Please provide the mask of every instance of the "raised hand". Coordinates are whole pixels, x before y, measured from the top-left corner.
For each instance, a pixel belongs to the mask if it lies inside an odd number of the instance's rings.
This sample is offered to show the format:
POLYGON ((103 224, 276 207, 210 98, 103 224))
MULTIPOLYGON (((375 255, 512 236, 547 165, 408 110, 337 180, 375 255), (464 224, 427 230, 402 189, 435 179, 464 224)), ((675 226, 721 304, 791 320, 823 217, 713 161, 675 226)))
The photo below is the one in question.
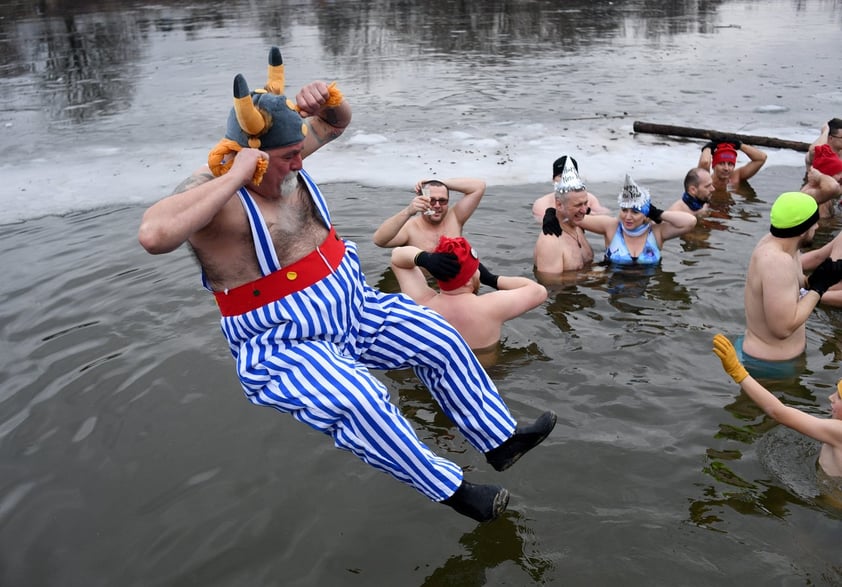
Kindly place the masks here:
POLYGON ((561 226, 558 220, 555 207, 546 208, 542 223, 542 230, 543 234, 548 235, 560 236, 562 232, 561 226))
POLYGON ((736 383, 742 382, 749 374, 739 361, 734 347, 730 340, 722 334, 718 332, 713 339, 713 352, 718 356, 721 361, 723 369, 728 373, 736 383))
POLYGON ((431 253, 423 251, 417 254, 414 260, 415 265, 427 269, 432 276, 438 280, 445 281, 454 277, 459 273, 461 266, 456 256, 451 253, 431 253))

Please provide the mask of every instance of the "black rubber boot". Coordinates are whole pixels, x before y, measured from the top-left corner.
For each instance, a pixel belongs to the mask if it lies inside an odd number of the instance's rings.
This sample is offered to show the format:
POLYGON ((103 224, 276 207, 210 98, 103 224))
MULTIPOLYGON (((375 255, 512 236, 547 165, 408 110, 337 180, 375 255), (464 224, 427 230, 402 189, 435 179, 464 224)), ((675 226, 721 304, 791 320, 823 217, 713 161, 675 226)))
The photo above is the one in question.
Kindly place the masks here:
POLYGON ((485 453, 487 462, 497 471, 502 471, 509 468, 527 452, 542 442, 552 431, 557 421, 557 415, 549 411, 543 414, 531 425, 517 428, 514 435, 498 447, 485 453))
POLYGON ((452 496, 440 502, 451 507, 456 511, 479 522, 486 522, 496 519, 505 511, 509 500, 509 493, 505 488, 494 485, 475 485, 463 480, 460 486, 452 496))

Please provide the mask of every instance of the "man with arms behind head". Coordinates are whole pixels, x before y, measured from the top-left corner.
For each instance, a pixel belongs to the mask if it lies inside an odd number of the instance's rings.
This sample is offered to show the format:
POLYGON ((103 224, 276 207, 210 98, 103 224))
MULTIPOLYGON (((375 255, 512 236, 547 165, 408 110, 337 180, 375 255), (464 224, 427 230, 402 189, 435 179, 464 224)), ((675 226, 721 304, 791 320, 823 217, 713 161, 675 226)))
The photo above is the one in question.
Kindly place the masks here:
POLYGON ((423 180, 416 183, 415 196, 408 206, 383 222, 373 235, 373 241, 377 246, 387 248, 405 245, 416 246, 427 251, 433 251, 442 236, 457 237, 462 235, 463 227, 478 206, 485 192, 486 186, 484 181, 474 178, 452 178, 443 180, 423 180), (451 204, 451 190, 464 194, 455 204, 451 204))
POLYGON ((698 167, 710 170, 713 182, 714 190, 720 192, 727 191, 729 187, 736 187, 752 178, 762 167, 767 159, 767 155, 755 147, 737 141, 733 143, 712 141, 702 147, 698 167), (740 151, 744 153, 749 157, 750 161, 741 167, 736 167, 738 155, 740 151))
MULTIPOLYGON (((802 354, 806 347, 806 334, 805 323, 824 293, 842 277, 842 271, 828 259, 817 267, 808 280, 804 276, 800 260, 800 248, 812 242, 819 216, 817 202, 810 196, 800 192, 786 192, 776 199, 770 212, 770 233, 761 238, 750 258, 744 293, 746 328, 741 350, 745 358, 762 362, 791 360, 802 354)), ((751 371, 753 366, 744 360, 751 371)))
POLYGON ((251 92, 241 74, 234 78, 234 107, 229 114, 226 135, 209 154, 209 168, 200 169, 186 189, 161 200, 145 212, 139 232, 140 243, 151 253, 167 253, 188 242, 200 263, 207 287, 212 290, 222 316, 221 323, 245 396, 256 405, 270 407, 331 436, 334 444, 428 497, 480 522, 496 518, 507 508, 508 492, 498 485, 473 485, 464 479, 462 467, 435 454, 421 442, 410 424, 390 401, 386 388, 369 370, 413 368, 450 419, 495 470, 503 470, 544 439, 556 422, 550 411, 535 425, 519 429, 498 391, 461 337, 445 320, 401 295, 383 293, 367 285, 355 244, 339 238, 331 222, 326 199, 304 168, 301 159, 341 134, 351 119, 351 109, 335 85, 316 81, 304 87, 293 102, 283 95, 284 66, 277 46, 269 53, 269 80, 264 89, 251 92))

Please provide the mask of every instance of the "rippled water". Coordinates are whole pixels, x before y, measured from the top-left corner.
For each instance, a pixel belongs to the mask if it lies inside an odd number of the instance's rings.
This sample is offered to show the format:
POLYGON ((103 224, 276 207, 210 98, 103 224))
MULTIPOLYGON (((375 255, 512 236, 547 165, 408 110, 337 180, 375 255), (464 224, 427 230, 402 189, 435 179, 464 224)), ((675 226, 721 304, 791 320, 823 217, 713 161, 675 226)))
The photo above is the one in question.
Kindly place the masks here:
MULTIPOLYGON (((512 494, 510 511, 495 523, 478 526, 340 452, 325 437, 281 415, 249 405, 238 388, 212 299, 200 288, 197 268, 185 249, 164 257, 147 256, 134 240, 143 206, 119 191, 90 206, 82 188, 117 182, 151 197, 150 183, 166 183, 215 140, 215 132, 170 160, 175 170, 126 176, 107 154, 92 160, 90 171, 63 169, 80 202, 64 213, 3 224, 0 239, 4 275, 0 295, 0 585, 581 585, 840 584, 839 509, 815 475, 815 443, 774 425, 731 383, 710 351, 713 333, 740 334, 743 328, 742 287, 750 250, 768 227, 768 207, 778 193, 798 186, 803 169, 771 164, 752 181, 753 191, 718 203, 719 216, 687 237, 667 242, 662 266, 647 274, 613 273, 597 264, 574 284, 552 287, 546 304, 506 325, 500 362, 489 370, 517 418, 528 419, 548 408, 558 412, 559 424, 552 436, 508 473, 493 473, 449 423, 409 371, 379 374, 426 443, 468 468, 472 479, 506 484, 512 494)), ((539 229, 530 214, 532 200, 548 191, 549 150, 538 140, 534 181, 493 182, 465 232, 489 266, 501 273, 531 276, 532 250, 539 229)), ((388 182, 338 181, 342 170, 327 169, 332 152, 326 149, 318 161, 339 234, 358 242, 369 282, 393 290, 387 252, 370 243, 375 226, 402 205, 409 192, 388 182)), ((840 375, 842 312, 820 307, 809 319, 806 370, 797 378, 773 383, 785 401, 818 415, 827 415, 826 397, 840 375)), ((658 18, 655 3, 628 3, 624 22, 666 28, 660 37, 621 35, 606 22, 601 45, 569 47, 596 63, 610 43, 626 43, 643 57, 655 38, 667 38, 699 15, 685 3, 669 3, 677 14, 658 18)), ((660 205, 679 197, 682 174, 695 160, 662 159, 673 179, 637 177, 660 205)), ((360 137, 352 134, 334 145, 337 158, 371 156, 370 166, 390 167, 394 176, 413 175, 419 168, 396 169, 367 149, 348 155, 360 137)), ((601 169, 596 152, 590 189, 610 205, 622 178, 601 169)), ((703 22, 729 24, 729 14, 763 13, 762 3, 724 3, 703 22)), ((645 140, 635 146, 622 140, 615 146, 622 157, 667 152, 670 141, 645 140)), ((215 35, 254 36, 251 24, 225 18, 215 35)), ((500 47, 525 61, 535 41, 525 34, 500 47)), ((311 19, 327 14, 330 3, 320 3, 298 19, 323 32, 311 19)), ((421 9, 407 5, 406 30, 423 21, 421 9)), ((835 219, 820 226, 820 242, 836 234, 841 224, 835 219)), ((198 39, 181 39, 188 54, 211 36, 204 27, 198 39)), ((194 67, 196 102, 206 109, 199 68, 194 67)), ((702 27, 685 40, 705 44, 714 29, 702 27)), ((140 151, 153 152, 152 135, 138 131, 140 151)), ((47 195, 30 168, 27 192, 47 195)), ((400 125, 400 111, 384 119, 382 133, 400 125)), ((370 113, 358 106, 359 121, 373 136, 370 113)), ((371 19, 390 12, 385 2, 365 14, 371 19)), ((610 21, 608 3, 595 2, 592 9, 610 21)), ((505 22, 507 12, 494 2, 488 12, 505 22)), ((4 113, 18 130, 25 112, 4 113)), ((261 3, 243 3, 262 15, 274 14, 261 3)), ((678 144, 679 153, 696 156, 697 146, 678 144)), ((348 25, 340 34, 352 36, 368 28, 348 25)), ((165 40, 147 31, 154 51, 165 40)), ((681 108, 667 103, 663 111, 674 117, 681 108)), ((590 240, 599 258, 603 249, 600 239, 590 240)), ((795 4, 776 2, 777 10, 791 10, 795 4)), ((590 157, 579 159, 587 176, 590 157)), ((827 12, 837 4, 818 2, 827 12)))

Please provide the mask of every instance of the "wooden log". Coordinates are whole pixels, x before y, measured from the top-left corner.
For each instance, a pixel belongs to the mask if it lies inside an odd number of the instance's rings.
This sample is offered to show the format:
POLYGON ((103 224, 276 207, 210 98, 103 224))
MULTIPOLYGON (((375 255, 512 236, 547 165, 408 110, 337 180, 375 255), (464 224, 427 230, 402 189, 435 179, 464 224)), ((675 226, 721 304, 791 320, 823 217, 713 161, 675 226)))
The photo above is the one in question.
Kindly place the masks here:
POLYGON ((810 144, 805 142, 785 140, 769 137, 730 133, 713 130, 701 129, 679 126, 667 125, 638 121, 634 121, 633 126, 634 132, 695 138, 709 140, 717 140, 723 142, 738 140, 746 144, 776 148, 787 149, 803 152, 808 152, 810 144))

